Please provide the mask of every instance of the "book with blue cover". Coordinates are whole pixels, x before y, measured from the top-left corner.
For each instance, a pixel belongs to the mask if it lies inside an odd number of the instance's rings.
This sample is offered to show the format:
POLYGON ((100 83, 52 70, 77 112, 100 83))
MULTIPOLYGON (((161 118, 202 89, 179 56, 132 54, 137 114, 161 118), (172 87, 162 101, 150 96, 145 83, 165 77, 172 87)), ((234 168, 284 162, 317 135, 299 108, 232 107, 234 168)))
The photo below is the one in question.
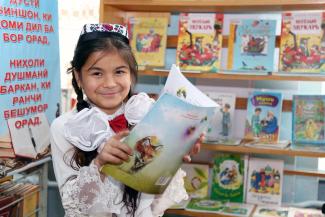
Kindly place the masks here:
POLYGON ((282 94, 277 92, 265 91, 254 91, 249 95, 247 102, 247 113, 245 125, 245 139, 257 141, 265 143, 277 143, 279 140, 280 124, 282 109, 282 94))
POLYGON ((129 145, 133 150, 133 154, 128 162, 125 162, 120 165, 105 165, 101 170, 104 174, 108 175, 138 191, 153 194, 161 194, 165 189, 183 162, 183 156, 189 152, 200 136, 208 128, 208 121, 213 115, 215 110, 218 105, 195 87, 182 75, 178 67, 173 66, 165 86, 162 94, 146 115, 130 132, 123 142, 129 145), (175 83, 174 76, 179 78, 175 83))
POLYGON ((246 72, 252 72, 263 73, 272 72, 274 67, 275 35, 276 37, 276 20, 266 20, 246 19, 230 23, 230 33, 228 43, 228 56, 227 69, 231 71, 246 72))
POLYGON ((325 112, 325 95, 293 95, 293 105, 292 116, 293 114, 292 123, 292 138, 293 148, 306 148, 325 149, 325 112))

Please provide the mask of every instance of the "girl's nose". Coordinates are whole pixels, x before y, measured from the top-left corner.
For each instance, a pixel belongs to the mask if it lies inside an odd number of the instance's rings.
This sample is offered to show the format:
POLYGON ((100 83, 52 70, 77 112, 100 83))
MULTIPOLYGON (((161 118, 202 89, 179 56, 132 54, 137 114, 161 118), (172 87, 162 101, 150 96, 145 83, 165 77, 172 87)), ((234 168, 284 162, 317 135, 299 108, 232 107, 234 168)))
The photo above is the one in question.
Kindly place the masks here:
POLYGON ((116 84, 116 82, 113 76, 109 75, 105 75, 107 76, 104 76, 103 82, 103 86, 106 87, 114 87, 116 84))

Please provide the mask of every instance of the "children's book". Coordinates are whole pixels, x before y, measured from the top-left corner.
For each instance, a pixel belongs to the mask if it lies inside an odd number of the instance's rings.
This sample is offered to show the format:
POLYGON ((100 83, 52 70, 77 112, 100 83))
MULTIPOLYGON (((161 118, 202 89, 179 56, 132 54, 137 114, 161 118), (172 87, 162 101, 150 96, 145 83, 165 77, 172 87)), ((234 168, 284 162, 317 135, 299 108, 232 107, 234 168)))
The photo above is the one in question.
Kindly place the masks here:
POLYGON ((140 68, 151 67, 163 67, 165 64, 165 54, 167 38, 167 30, 169 21, 170 13, 137 12, 128 12, 126 15, 126 22, 129 30, 130 36, 130 44, 138 64, 140 68))
POLYGON ((235 94, 230 93, 210 92, 205 92, 208 96, 216 102, 220 106, 211 120, 208 129, 207 133, 205 137, 207 141, 215 142, 219 142, 226 141, 233 138, 234 126, 234 119, 236 98, 235 94))
POLYGON ((181 167, 186 173, 186 175, 184 179, 184 182, 185 188, 190 198, 207 198, 208 196, 208 189, 209 169, 209 165, 205 164, 204 164, 183 163, 181 167))
POLYGON ((293 148, 306 148, 325 149, 324 145, 325 143, 325 116, 325 95, 293 95, 293 108, 292 112, 293 116, 292 121, 293 121, 292 126, 292 138, 293 148))
POLYGON ((248 168, 246 194, 246 202, 248 203, 266 205, 281 205, 283 176, 283 172, 284 164, 283 160, 264 159, 258 158, 250 158, 248 168))
POLYGON ((275 35, 276 37, 276 20, 268 20, 246 19, 237 20, 230 23, 230 30, 228 44, 228 50, 227 69, 232 71, 243 72, 255 72, 264 74, 268 72, 272 72, 274 67, 275 35))
POLYGON ((181 13, 179 16, 179 28, 177 50, 176 59, 176 63, 180 66, 182 70, 206 71, 217 72, 220 68, 220 61, 222 45, 222 36, 223 14, 209 13, 181 13))
MULTIPOLYGON (((153 194, 161 194, 165 189, 181 165, 183 156, 188 153, 199 137, 207 128, 209 119, 211 118, 217 105, 214 101, 210 99, 193 85, 187 87, 190 83, 184 76, 183 82, 179 80, 175 83, 169 78, 169 84, 173 84, 172 87, 178 89, 181 87, 179 95, 166 91, 170 89, 167 83, 164 92, 144 118, 131 130, 129 135, 125 138, 124 142, 132 148, 134 154, 130 156, 130 160, 119 165, 106 165, 102 168, 102 172, 111 176, 138 191, 153 194), (201 99, 194 102, 197 104, 190 103, 192 99, 201 99)), ((181 75, 180 69, 173 65, 170 75, 181 75)))
POLYGON ((306 217, 304 216, 309 217, 324 217, 324 215, 321 210, 311 209, 292 208, 290 208, 289 215, 289 217, 306 217))
POLYGON ((216 213, 224 208, 225 203, 221 201, 214 200, 202 198, 203 199, 197 198, 192 198, 186 207, 185 209, 189 211, 196 212, 203 212, 212 213, 216 213))
POLYGON ((224 215, 236 216, 243 217, 247 217, 251 216, 251 214, 255 206, 256 205, 251 204, 237 203, 233 203, 229 202, 225 204, 223 209, 217 213, 224 215))
POLYGON ((244 196, 245 178, 247 166, 247 158, 245 155, 235 154, 219 154, 215 157, 212 174, 211 199, 233 202, 244 202, 244 196))
POLYGON ((281 93, 261 91, 253 91, 249 96, 247 102, 247 113, 245 125, 245 139, 249 140, 253 140, 265 143, 277 143, 279 140, 280 125, 282 109, 282 95, 281 93))
POLYGON ((257 206, 253 215, 253 217, 289 217, 289 212, 290 208, 286 207, 272 206, 266 206, 261 205, 257 206))
POLYGON ((282 25, 280 49, 279 72, 290 73, 320 73, 325 72, 325 54, 324 56, 325 48, 325 11, 302 11, 300 12, 288 12, 282 14, 282 25))

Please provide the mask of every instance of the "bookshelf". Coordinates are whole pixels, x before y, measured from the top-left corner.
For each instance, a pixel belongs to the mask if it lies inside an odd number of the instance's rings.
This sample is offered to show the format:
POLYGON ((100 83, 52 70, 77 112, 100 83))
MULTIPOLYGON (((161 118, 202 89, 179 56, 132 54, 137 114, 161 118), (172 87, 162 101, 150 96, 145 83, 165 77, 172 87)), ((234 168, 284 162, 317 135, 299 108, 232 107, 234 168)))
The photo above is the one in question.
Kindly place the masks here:
MULTIPOLYGON (((175 14, 182 12, 197 12, 201 13, 208 12, 212 12, 235 13, 240 12, 244 13, 259 12, 279 12, 289 10, 319 10, 325 8, 325 0, 312 0, 308 1, 302 0, 290 0, 286 1, 276 0, 245 0, 240 1, 232 0, 203 0, 199 1, 187 0, 178 1, 172 0, 101 0, 100 17, 100 22, 123 23, 124 12, 134 11, 143 12, 147 11, 154 12, 169 12, 175 14)), ((298 74, 286 75, 274 72, 267 75, 258 75, 238 73, 234 74, 226 73, 221 71, 221 73, 214 73, 204 72, 200 73, 190 72, 184 72, 184 75, 189 78, 242 81, 291 81, 314 82, 321 82, 325 81, 325 75, 309 75, 298 74)), ((246 147, 242 145, 238 146, 233 146, 210 144, 202 144, 202 149, 207 151, 216 152, 227 152, 247 154, 275 155, 280 156, 316 158, 325 158, 325 152, 318 152, 306 150, 276 149, 270 149, 246 147)), ((284 169, 285 175, 303 176, 325 178, 325 173, 321 171, 312 171, 294 170, 284 169)), ((197 212, 191 212, 183 210, 168 210, 165 214, 170 214, 184 216, 190 216, 223 217, 223 215, 197 212)), ((166 77, 169 70, 148 68, 139 71, 139 76, 151 76, 166 77)), ((245 111, 247 103, 247 98, 236 97, 236 109, 245 111)), ((175 49, 177 45, 178 36, 167 36, 167 48, 175 49)), ((291 112, 292 108, 292 100, 284 100, 282 112, 291 112)), ((228 36, 223 36, 223 47, 226 48, 228 44, 228 36)), ((276 36, 276 47, 279 47, 280 37, 276 36)))

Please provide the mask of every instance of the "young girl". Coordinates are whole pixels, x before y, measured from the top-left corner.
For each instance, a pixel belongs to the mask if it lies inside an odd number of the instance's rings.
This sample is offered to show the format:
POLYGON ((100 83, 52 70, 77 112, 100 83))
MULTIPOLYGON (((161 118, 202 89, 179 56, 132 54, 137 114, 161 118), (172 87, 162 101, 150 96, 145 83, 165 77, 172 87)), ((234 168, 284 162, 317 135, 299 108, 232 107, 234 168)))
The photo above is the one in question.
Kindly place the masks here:
MULTIPOLYGON (((128 159, 133 154, 131 148, 119 140, 128 135, 128 128, 132 125, 138 123, 151 107, 153 100, 143 93, 130 97, 137 78, 137 65, 130 47, 126 28, 116 24, 89 24, 84 26, 76 47, 70 70, 73 74, 72 83, 77 95, 77 109, 67 113, 54 120, 51 126, 51 142, 54 170, 59 187, 66 216, 92 216, 147 217, 162 216, 165 210, 175 203, 188 198, 183 185, 183 178, 185 174, 182 170, 178 171, 162 195, 151 195, 139 192, 113 179, 100 173, 100 168, 106 164, 120 164, 128 159), (85 100, 83 94, 87 95, 85 100)), ((191 149, 191 155, 199 151, 200 140, 191 149)), ((183 157, 184 159, 190 161, 189 155, 183 157)))

